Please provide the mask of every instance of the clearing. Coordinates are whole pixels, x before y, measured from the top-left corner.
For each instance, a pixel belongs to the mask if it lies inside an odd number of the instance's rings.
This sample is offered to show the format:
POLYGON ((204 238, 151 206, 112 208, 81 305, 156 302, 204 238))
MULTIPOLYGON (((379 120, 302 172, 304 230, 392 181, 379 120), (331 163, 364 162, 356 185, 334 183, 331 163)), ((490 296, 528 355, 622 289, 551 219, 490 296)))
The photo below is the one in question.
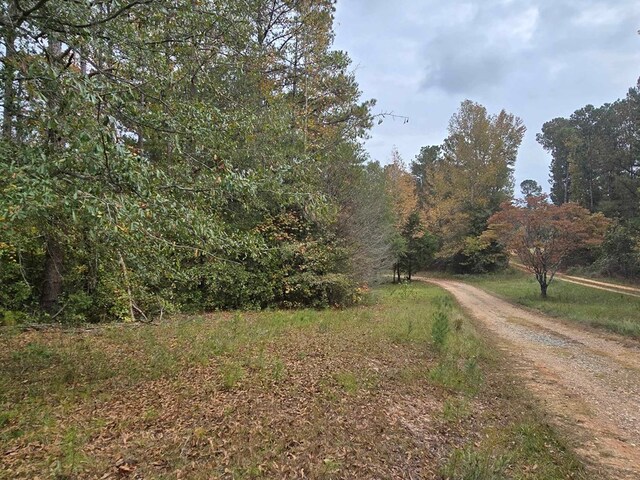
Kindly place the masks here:
POLYGON ((575 448, 594 465, 600 465, 602 470, 614 478, 640 479, 640 344, 625 337, 582 329, 578 326, 517 307, 474 286, 455 281, 436 279, 423 279, 442 287, 452 293, 464 309, 483 324, 510 358, 531 391, 545 404, 547 410, 553 413, 558 424, 575 439, 575 448))
POLYGON ((378 478, 418 479, 456 478, 504 478, 537 479, 589 478, 589 473, 551 429, 536 402, 526 396, 501 357, 478 334, 447 293, 431 284, 388 286, 377 291, 371 305, 344 310, 225 313, 176 318, 156 325, 117 325, 69 330, 26 331, 3 329, 0 338, 0 479, 89 479, 144 478, 162 479, 261 478, 314 479, 378 478), (434 334, 435 323, 443 327, 434 334))

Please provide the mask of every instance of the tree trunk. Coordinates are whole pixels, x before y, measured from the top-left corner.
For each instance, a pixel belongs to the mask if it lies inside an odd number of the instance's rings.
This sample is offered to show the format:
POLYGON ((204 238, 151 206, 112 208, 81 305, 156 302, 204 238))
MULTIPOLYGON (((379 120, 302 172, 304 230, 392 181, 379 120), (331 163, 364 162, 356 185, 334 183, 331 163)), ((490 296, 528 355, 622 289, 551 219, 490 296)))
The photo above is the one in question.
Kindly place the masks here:
POLYGON ((395 264, 394 265, 394 283, 401 283, 401 276, 400 265, 401 264, 397 263, 395 264))
POLYGON ((547 298, 547 292, 548 284, 544 282, 542 282, 540 283, 541 293, 541 297, 545 299, 547 298))
MULTIPOLYGON (((63 282, 62 272, 63 262, 63 250, 58 238, 53 234, 46 234, 46 244, 44 274, 43 282, 40 300, 40 306, 43 311, 51 314, 57 308, 59 298, 62 292, 63 282)), ((47 139, 46 150, 49 155, 54 154, 63 143, 55 126, 52 126, 47 129, 47 139)), ((58 40, 50 38, 48 48, 50 58, 50 62, 56 62, 61 50, 61 44, 58 40)), ((47 100, 47 104, 51 118, 55 118, 55 116, 61 114, 58 110, 58 100, 54 95, 50 95, 47 100)), ((59 226, 53 222, 44 230, 50 232, 57 231, 61 231, 59 226)))
POLYGON ((40 302, 40 306, 42 310, 50 314, 58 307, 58 301, 62 292, 63 282, 62 272, 63 262, 63 250, 59 243, 54 239, 50 237, 47 241, 46 246, 46 256, 44 270, 44 275, 40 302))
MULTIPOLYGON (((2 125, 2 136, 6 139, 11 139, 13 135, 13 131, 14 117, 16 113, 16 94, 14 82, 15 80, 15 63, 16 50, 15 46, 17 37, 15 25, 9 25, 3 38, 5 46, 5 53, 3 61, 4 65, 4 91, 3 93, 4 101, 2 125)), ((11 0, 8 6, 8 14, 10 19, 17 14, 17 9, 15 0, 11 0)))
POLYGON ((129 305, 129 319, 124 321, 136 322, 135 312, 134 308, 135 308, 128 271, 124 258, 121 252, 117 252, 119 257, 118 262, 121 268, 123 276, 124 285, 127 292, 128 299, 129 305))

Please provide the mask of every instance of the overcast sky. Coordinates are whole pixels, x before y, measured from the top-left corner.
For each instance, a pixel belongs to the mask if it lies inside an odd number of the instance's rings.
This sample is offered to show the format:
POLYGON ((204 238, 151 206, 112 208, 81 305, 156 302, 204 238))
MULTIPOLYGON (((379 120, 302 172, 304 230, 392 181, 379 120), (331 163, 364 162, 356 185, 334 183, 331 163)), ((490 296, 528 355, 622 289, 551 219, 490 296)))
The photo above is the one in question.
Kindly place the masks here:
POLYGON ((516 165, 516 185, 526 178, 533 178, 548 190, 548 155, 534 140, 544 122, 559 116, 566 116, 586 104, 600 105, 624 96, 628 88, 635 85, 640 73, 640 0, 475 0, 337 0, 335 48, 349 52, 364 97, 379 100, 374 113, 391 111, 410 118, 409 124, 389 119, 373 129, 367 148, 372 158, 387 164, 392 146, 396 145, 405 161, 410 162, 424 145, 440 144, 445 137, 448 120, 465 98, 484 104, 492 114, 503 108, 521 117, 528 129, 516 165))

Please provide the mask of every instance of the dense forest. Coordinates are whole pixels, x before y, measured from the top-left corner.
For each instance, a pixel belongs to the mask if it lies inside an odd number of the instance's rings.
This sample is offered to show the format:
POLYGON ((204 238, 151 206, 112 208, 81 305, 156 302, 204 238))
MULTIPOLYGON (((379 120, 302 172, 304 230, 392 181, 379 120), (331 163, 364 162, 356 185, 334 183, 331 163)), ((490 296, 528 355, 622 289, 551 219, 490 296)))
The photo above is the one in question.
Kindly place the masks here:
POLYGON ((538 141, 552 156, 550 177, 552 201, 557 205, 569 202, 575 202, 593 212, 600 212, 615 220, 602 249, 590 258, 577 259, 579 263, 594 261, 590 269, 603 274, 636 277, 640 276, 640 256, 638 250, 640 237, 640 82, 636 87, 630 88, 625 98, 597 107, 588 105, 575 111, 569 118, 556 118, 544 124, 541 132, 537 137, 538 141))
POLYGON ((329 0, 155 1, 124 0, 79 2, 2 1, 2 133, 0 151, 0 308, 7 322, 39 314, 58 321, 151 318, 164 311, 344 304, 357 300, 357 288, 383 268, 391 268, 390 238, 392 221, 381 167, 368 163, 360 144, 372 122, 372 101, 363 101, 344 52, 332 50, 333 1, 329 0))
MULTIPOLYGON (((514 198, 514 165, 525 130, 522 120, 506 111, 491 114, 481 105, 466 99, 451 119, 443 144, 424 147, 408 166, 394 149, 387 167, 371 161, 362 145, 373 123, 386 115, 373 113, 374 100, 363 100, 345 52, 333 50, 334 0, 242 0, 194 2, 180 0, 71 2, 10 0, 2 2, 1 44, 2 129, 0 139, 0 319, 9 324, 32 318, 57 321, 150 320, 168 312, 243 308, 344 306, 360 300, 363 287, 392 272, 397 282, 428 266, 465 274, 501 270, 509 263, 503 241, 486 234, 489 219, 514 198)), ((640 87, 631 89, 625 99, 597 108, 590 106, 546 123, 537 139, 551 154, 551 200, 558 205, 570 201, 614 219, 603 248, 585 248, 571 261, 610 275, 640 275, 637 247, 640 237, 638 186, 640 87)), ((525 197, 543 193, 535 181, 521 184, 525 197)))

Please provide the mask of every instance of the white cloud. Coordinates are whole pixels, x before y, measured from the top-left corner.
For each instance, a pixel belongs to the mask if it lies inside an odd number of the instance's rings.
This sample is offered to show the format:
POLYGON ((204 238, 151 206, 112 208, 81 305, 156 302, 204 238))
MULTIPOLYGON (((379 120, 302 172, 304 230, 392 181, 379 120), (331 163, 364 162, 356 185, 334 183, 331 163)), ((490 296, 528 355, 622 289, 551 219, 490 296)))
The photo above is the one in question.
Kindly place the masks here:
POLYGON ((531 40, 537 28, 539 16, 539 9, 535 5, 521 12, 518 12, 513 15, 500 20, 499 24, 496 29, 498 33, 497 38, 502 41, 514 41, 523 44, 528 44, 531 40))
POLYGON ((623 21, 628 13, 623 12, 619 6, 614 6, 607 4, 597 3, 597 4, 585 7, 572 21, 573 24, 586 27, 597 27, 617 25, 623 21))

